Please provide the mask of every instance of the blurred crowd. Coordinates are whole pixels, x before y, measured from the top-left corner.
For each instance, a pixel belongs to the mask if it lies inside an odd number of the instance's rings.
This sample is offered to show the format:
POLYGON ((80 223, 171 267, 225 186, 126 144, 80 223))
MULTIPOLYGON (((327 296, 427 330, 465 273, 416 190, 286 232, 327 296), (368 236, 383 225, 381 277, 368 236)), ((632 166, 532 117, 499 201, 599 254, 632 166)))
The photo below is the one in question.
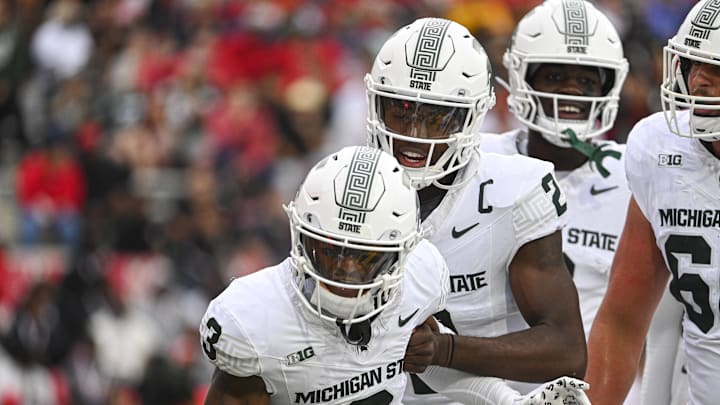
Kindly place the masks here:
MULTIPOLYGON (((489 52, 495 74, 507 78, 500 60, 517 20, 540 1, 507 0, 0 0, 0 405, 41 404, 200 404, 212 371, 202 357, 196 328, 208 302, 231 280, 281 260, 289 251, 289 232, 282 204, 290 200, 304 174, 320 157, 343 146, 364 143, 366 106, 363 78, 379 45, 398 27, 422 16, 442 16, 467 25, 489 52)), ((600 0, 595 2, 612 20, 621 35, 631 68, 622 96, 620 114, 611 136, 622 142, 636 120, 658 109, 658 87, 662 66, 661 49, 694 2, 690 0, 600 0)), ((497 85, 498 103, 483 125, 486 131, 505 131, 515 126, 505 104, 506 92, 497 85)))

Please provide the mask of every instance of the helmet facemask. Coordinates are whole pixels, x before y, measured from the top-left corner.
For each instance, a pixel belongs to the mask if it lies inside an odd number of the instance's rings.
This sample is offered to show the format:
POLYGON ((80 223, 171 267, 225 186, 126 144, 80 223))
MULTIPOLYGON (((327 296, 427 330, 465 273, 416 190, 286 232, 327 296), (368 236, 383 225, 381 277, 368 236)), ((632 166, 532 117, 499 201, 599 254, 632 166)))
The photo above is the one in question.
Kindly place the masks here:
POLYGON ((391 243, 366 244, 346 238, 342 239, 309 225, 306 221, 301 220, 292 203, 286 209, 291 221, 291 265, 293 273, 293 286, 304 299, 302 301, 309 310, 325 320, 347 325, 358 323, 371 319, 391 304, 396 297, 402 280, 404 265, 408 251, 413 247, 416 241, 415 237, 408 238, 391 243))
POLYGON ((678 44, 672 38, 663 50, 663 81, 661 85, 661 93, 662 105, 667 124, 671 132, 680 136, 701 139, 707 141, 720 141, 720 97, 703 95, 691 95, 688 80, 691 67, 693 63, 705 63, 720 69, 720 61, 712 54, 678 44), (689 125, 683 125, 678 118, 678 114, 683 111, 688 111, 689 125))
POLYGON ((376 148, 361 146, 345 147, 320 161, 310 170, 293 201, 285 207, 290 224, 291 238, 290 266, 292 273, 292 285, 302 306, 320 318, 338 325, 350 343, 355 344, 350 327, 373 319, 396 301, 401 289, 406 258, 421 238, 418 197, 407 174, 393 157, 376 148))
POLYGON ((549 142, 558 147, 568 148, 573 147, 564 132, 571 129, 580 141, 586 141, 602 135, 613 127, 618 109, 620 87, 625 77, 625 72, 596 62, 581 63, 577 61, 569 64, 573 66, 581 66, 596 69, 599 74, 602 89, 600 95, 577 95, 545 92, 537 90, 530 84, 535 73, 545 64, 561 66, 566 63, 550 60, 537 59, 529 57, 514 59, 512 53, 506 53, 505 61, 510 77, 510 84, 502 82, 508 89, 510 94, 508 98, 509 108, 516 118, 529 128, 539 133, 549 142), (562 117, 576 113, 576 117, 562 117), (618 82, 617 73, 623 75, 618 82))
POLYGON ((419 189, 434 184, 445 189, 450 186, 440 182, 443 178, 466 166, 470 159, 470 155, 478 142, 478 137, 471 132, 479 125, 484 116, 463 104, 450 102, 433 102, 398 96, 391 93, 374 95, 369 101, 373 112, 370 122, 368 143, 372 146, 380 148, 396 157, 413 180, 413 185, 419 189))
POLYGON ((609 19, 590 2, 579 0, 547 1, 539 5, 525 15, 517 25, 510 44, 503 57, 503 63, 508 72, 508 83, 499 80, 509 91, 508 102, 509 108, 516 118, 530 129, 538 132, 549 142, 560 147, 571 147, 570 140, 564 133, 571 132, 582 142, 601 135, 611 129, 617 115, 620 92, 628 71, 628 62, 624 57, 620 38, 609 19), (560 94, 541 92, 529 84, 537 68, 545 65, 584 67, 596 69, 601 75, 602 89, 601 94, 560 94), (583 113, 572 117, 579 110, 583 113))

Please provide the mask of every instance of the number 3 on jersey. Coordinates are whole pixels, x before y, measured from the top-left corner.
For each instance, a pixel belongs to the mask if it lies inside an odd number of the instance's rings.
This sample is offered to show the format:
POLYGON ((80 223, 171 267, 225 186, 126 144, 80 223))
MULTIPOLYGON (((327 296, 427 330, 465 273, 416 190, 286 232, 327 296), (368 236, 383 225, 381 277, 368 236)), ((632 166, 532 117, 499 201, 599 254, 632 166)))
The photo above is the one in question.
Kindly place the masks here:
POLYGON ((696 235, 670 235, 664 245, 667 262, 673 278, 670 284, 670 291, 675 298, 684 305, 689 319, 702 331, 706 334, 714 325, 714 316, 710 300, 710 288, 699 274, 684 272, 681 276, 679 272, 680 263, 677 255, 689 255, 691 265, 711 265, 711 247, 704 237, 696 235), (687 295, 682 295, 683 291, 689 293, 693 302, 689 302, 687 295))
POLYGON ((210 360, 215 360, 217 355, 216 350, 214 346, 218 341, 222 332, 222 328, 216 320, 215 318, 211 318, 206 322, 207 329, 213 333, 206 337, 203 342, 202 346, 205 353, 210 360))

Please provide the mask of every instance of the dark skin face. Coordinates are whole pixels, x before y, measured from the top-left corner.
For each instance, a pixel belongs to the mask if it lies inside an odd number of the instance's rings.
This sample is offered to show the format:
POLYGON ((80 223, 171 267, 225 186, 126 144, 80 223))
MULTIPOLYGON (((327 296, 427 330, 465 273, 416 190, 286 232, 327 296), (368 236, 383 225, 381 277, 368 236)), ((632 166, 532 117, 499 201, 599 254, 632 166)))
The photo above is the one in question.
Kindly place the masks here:
MULTIPOLYGON (((368 251, 363 251, 346 248, 342 249, 329 243, 311 239, 305 241, 305 249, 314 267, 320 275, 328 279, 348 284, 362 284, 370 282, 381 270, 390 266, 397 256, 391 254, 368 251)), ((348 298, 357 296, 358 290, 325 285, 328 290, 337 295, 348 298)))
MULTIPOLYGON (((537 91, 577 96, 602 96, 602 84, 598 69, 594 67, 565 64, 543 64, 532 77, 529 84, 537 91)), ((547 141, 536 131, 530 129, 530 135, 528 141, 528 155, 540 159, 553 162, 557 170, 565 171, 574 169, 585 163, 587 157, 572 148, 560 148, 547 141)), ((586 119, 590 112, 591 104, 574 101, 558 101, 559 110, 558 117, 564 119, 586 119)), ((540 98, 542 107, 548 117, 554 117, 553 100, 549 98, 540 98)))
MULTIPOLYGON (((716 97, 720 97, 720 66, 716 65, 708 64, 697 62, 691 62, 690 69, 688 75, 688 89, 690 94, 695 96, 716 97)), ((705 142, 708 148, 716 157, 720 158, 720 140, 713 142, 705 142)), ((696 114, 701 115, 720 115, 720 111, 716 110, 696 110, 696 114)))
MULTIPOLYGON (((466 111, 458 108, 433 105, 383 97, 380 101, 380 114, 388 130, 403 135, 420 139, 437 140, 447 139, 452 134, 462 131, 466 116, 466 111)), ((397 140, 393 140, 393 154, 400 164, 406 167, 421 168, 426 166, 431 145, 397 140)), ((444 193, 444 191, 433 186, 417 191, 421 202, 444 193)), ((435 143, 429 164, 435 164, 442 155, 448 148, 447 142, 435 143)))
MULTIPOLYGON (((452 133, 461 131, 464 121, 464 117, 456 108, 439 106, 383 97, 380 102, 381 116, 388 130, 406 136, 430 140, 438 140, 447 139, 452 133)), ((393 145, 395 157, 406 167, 425 167, 431 145, 411 142, 406 142, 395 140, 393 145)), ((430 163, 435 163, 440 156, 447 150, 448 146, 444 143, 437 143, 434 148, 430 163)))

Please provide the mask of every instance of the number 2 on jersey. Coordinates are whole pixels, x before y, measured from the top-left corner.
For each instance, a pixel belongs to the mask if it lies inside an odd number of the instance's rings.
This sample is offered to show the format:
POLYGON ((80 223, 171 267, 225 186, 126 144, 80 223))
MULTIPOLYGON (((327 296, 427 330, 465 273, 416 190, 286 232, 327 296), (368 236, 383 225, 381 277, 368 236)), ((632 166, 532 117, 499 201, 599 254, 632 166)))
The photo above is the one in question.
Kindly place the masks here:
POLYGON ((559 217, 567 210, 567 204, 560 201, 561 191, 552 173, 548 173, 542 180, 542 186, 544 191, 547 192, 554 190, 552 197, 552 200, 556 210, 559 217))
POLYGON ((665 243, 666 259, 673 278, 670 284, 670 291, 675 298, 684 305, 689 319, 701 330, 706 334, 714 325, 714 316, 709 298, 710 294, 710 288, 698 274, 688 273, 679 274, 679 261, 676 255, 686 254, 690 256, 690 262, 694 265, 711 265, 711 247, 704 237, 696 235, 670 235, 665 243), (680 292, 690 292, 693 302, 689 302, 680 292))

